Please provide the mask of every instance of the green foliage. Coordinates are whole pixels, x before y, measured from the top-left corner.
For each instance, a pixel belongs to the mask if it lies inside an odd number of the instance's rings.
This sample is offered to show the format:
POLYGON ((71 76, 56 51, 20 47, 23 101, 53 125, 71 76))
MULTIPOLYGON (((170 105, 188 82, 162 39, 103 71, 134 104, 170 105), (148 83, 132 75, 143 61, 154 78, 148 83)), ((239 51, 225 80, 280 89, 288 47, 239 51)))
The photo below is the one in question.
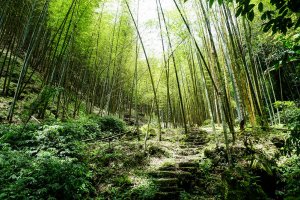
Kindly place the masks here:
POLYGON ((38 125, 33 124, 29 124, 25 127, 21 126, 2 124, 4 125, 0 125, 0 143, 9 143, 12 147, 17 148, 21 148, 25 146, 31 146, 36 144, 36 137, 35 139, 36 134, 35 134, 39 127, 38 125))
POLYGON ((220 194, 224 194, 225 188, 220 176, 218 174, 214 174, 214 167, 211 159, 203 159, 199 164, 199 172, 201 175, 199 178, 200 182, 202 187, 206 189, 206 193, 211 194, 212 194, 216 197, 221 198, 222 195, 220 194))
POLYGON ((181 192, 180 195, 180 199, 183 200, 189 200, 193 199, 191 194, 190 194, 186 192, 181 192))
POLYGON ((201 171, 205 173, 203 174, 208 174, 212 167, 212 163, 211 159, 205 159, 201 162, 200 162, 199 166, 201 171))
POLYGON ((114 199, 154 199, 156 193, 157 193, 158 189, 151 179, 147 179, 143 176, 138 185, 133 185, 130 179, 126 176, 120 176, 113 180, 114 183, 112 187, 108 190, 108 195, 114 199))
POLYGON ((259 183, 259 177, 254 174, 250 171, 247 171, 244 167, 238 166, 231 169, 226 169, 222 176, 223 177, 223 181, 227 190, 224 195, 226 200, 227 199, 267 199, 267 197, 260 184, 259 183))
POLYGON ((300 109, 296 109, 298 110, 294 110, 289 113, 289 124, 292 129, 290 136, 287 140, 286 142, 286 146, 287 152, 292 152, 293 149, 295 149, 297 154, 299 155, 300 153, 300 109))
POLYGON ((27 124, 26 126, 18 125, 0 125, 0 132, 0 199, 72 199, 83 199, 94 195, 94 189, 92 185, 92 177, 94 175, 89 168, 85 158, 86 148, 83 142, 79 142, 85 139, 96 138, 101 132, 98 124, 92 120, 84 119, 76 121, 70 121, 63 123, 59 122, 43 125, 27 124))
POLYGON ((260 153, 255 153, 253 156, 253 157, 247 159, 251 161, 250 166, 253 169, 257 169, 265 172, 270 175, 273 175, 273 167, 276 166, 274 162, 273 161, 268 159, 264 154, 260 153))
POLYGON ((131 144, 124 144, 119 148, 109 149, 105 149, 101 147, 90 155, 88 159, 88 162, 93 170, 95 179, 101 184, 106 185, 100 193, 100 199, 144 199, 143 196, 146 198, 146 196, 151 196, 152 187, 152 183, 143 177, 135 177, 139 179, 137 184, 131 177, 133 175, 132 170, 143 166, 146 158, 136 147, 139 147, 131 144), (127 173, 129 169, 131 172, 127 173))
POLYGON ((98 125, 97 121, 87 118, 82 118, 78 120, 70 120, 66 122, 55 123, 58 125, 62 125, 61 129, 59 129, 59 134, 63 136, 70 136, 77 140, 93 139, 102 135, 99 124, 98 125))
POLYGON ((136 149, 139 146, 126 145, 122 148, 113 150, 109 149, 101 148, 97 151, 89 151, 87 146, 79 140, 98 136, 94 133, 101 130, 96 120, 86 119, 82 119, 78 121, 70 121, 63 123, 59 122, 49 125, 35 125, 29 124, 25 127, 17 125, 1 125, 0 155, 0 199, 86 199, 95 197, 95 186, 100 183, 111 185, 103 194, 103 198, 113 197, 117 199, 129 198, 146 199, 154 197, 156 190, 155 185, 150 181, 146 181, 145 183, 133 186, 132 182, 127 174, 126 170, 142 166, 145 160, 144 154, 136 149), (26 145, 20 145, 21 140, 26 145))
POLYGON ((223 164, 227 163, 226 159, 225 148, 218 148, 215 150, 205 150, 204 155, 210 159, 205 159, 200 162, 200 167, 201 181, 203 178, 203 186, 211 193, 222 194, 225 199, 265 199, 268 197, 272 197, 275 195, 276 185, 276 181, 279 180, 276 169, 277 165, 273 159, 268 158, 268 156, 261 151, 257 150, 253 147, 252 142, 248 140, 251 144, 245 148, 236 147, 231 149, 231 154, 233 162, 233 166, 229 168, 223 164), (222 181, 215 175, 215 171, 220 172, 222 177, 222 181), (222 185, 219 185, 221 181, 222 185))
POLYGON ((152 145, 150 146, 149 147, 148 151, 151 156, 158 157, 170 157, 169 153, 165 151, 165 150, 160 147, 152 145))
POLYGON ((293 108, 295 107, 295 103, 292 101, 278 101, 274 102, 274 107, 281 110, 293 108))
POLYGON ((84 156, 83 155, 84 144, 80 140, 95 138, 99 135, 93 130, 97 130, 97 126, 91 130, 91 126, 84 125, 80 123, 70 122, 65 123, 59 123, 51 125, 39 125, 29 124, 25 126, 15 125, 0 125, 0 131, 1 135, 0 139, 0 143, 9 145, 12 149, 25 151, 33 156, 37 155, 41 152, 45 151, 50 152, 57 157, 66 158, 75 158, 79 160, 83 160, 84 156))
POLYGON ((269 21, 264 25, 264 30, 266 33, 271 27, 274 34, 278 31, 279 31, 285 34, 288 31, 286 30, 293 27, 296 29, 300 24, 300 20, 299 16, 292 17, 292 14, 299 13, 300 11, 300 5, 299 1, 295 0, 284 1, 280 0, 270 0, 271 4, 277 8, 273 9, 275 10, 265 11, 261 17, 262 20, 268 18, 269 21))
POLYGON ((281 192, 285 198, 285 199, 289 200, 293 200, 300 196, 300 184, 299 180, 300 174, 300 158, 297 156, 293 156, 289 158, 286 161, 279 169, 282 175, 282 179, 285 184, 284 191, 281 192))
POLYGON ((143 182, 136 187, 133 187, 130 191, 130 198, 133 199, 154 199, 156 192, 157 194, 158 189, 157 185, 154 184, 152 180, 147 179, 147 180, 143 182))
POLYGON ((132 185, 131 181, 128 176, 124 175, 122 176, 120 176, 113 180, 113 183, 115 186, 123 188, 123 187, 127 187, 132 185))
MULTIPOLYGON (((51 125, 45 124, 46 125, 28 124, 26 126, 20 125, 0 125, 0 142, 10 144, 14 148, 30 148, 36 150, 46 150, 50 148, 62 156, 66 156, 66 152, 72 152, 77 151, 77 147, 79 147, 79 141, 89 139, 94 139, 102 135, 99 127, 97 123, 92 121, 88 122, 86 120, 78 121, 70 121, 62 123, 60 122, 52 123, 51 125), (43 143, 43 146, 37 146, 43 143)), ((82 150, 78 149, 79 153, 82 150)))
MULTIPOLYGON (((237 5, 236 16, 244 16, 248 18, 248 20, 253 21, 255 13, 253 9, 257 6, 258 11, 261 13, 261 20, 268 20, 264 24, 263 31, 266 32, 272 28, 272 33, 280 32, 286 34, 287 30, 293 27, 295 29, 300 26, 300 19, 299 15, 300 9, 300 2, 297 0, 290 0, 286 1, 280 0, 269 0, 269 4, 275 7, 270 10, 265 10, 263 6, 267 3, 261 1, 256 5, 253 0, 236 0, 237 5)), ((224 2, 231 2, 234 0, 218 0, 218 3, 221 4, 224 2)), ((209 4, 211 7, 216 0, 209 0, 209 4)), ((184 0, 185 3, 188 0, 184 0)))
POLYGON ((211 125, 211 119, 207 119, 201 124, 204 126, 211 125))
POLYGON ((52 98, 54 98, 62 89, 60 88, 45 86, 40 93, 33 101, 29 103, 29 105, 24 107, 23 116, 23 120, 26 124, 29 121, 32 115, 37 114, 40 116, 38 117, 43 117, 44 113, 47 108, 48 105, 52 98))
POLYGON ((294 129, 297 128, 299 120, 300 110, 296 105, 295 102, 289 101, 276 101, 273 106, 279 110, 284 122, 287 124, 290 129, 294 129))
POLYGON ((299 31, 295 30, 296 31, 291 31, 286 35, 277 35, 274 42, 267 44, 263 45, 260 51, 263 52, 268 52, 266 56, 264 53, 260 54, 260 55, 267 58, 266 61, 270 63, 270 66, 265 66, 266 72, 270 73, 274 80, 275 92, 277 96, 282 96, 283 100, 295 100, 299 98, 297 91, 300 84, 299 74, 300 72, 300 36, 299 31), (279 79, 277 78, 281 78, 281 81, 275 81, 279 79))
POLYGON ((97 153, 97 164, 98 166, 107 167, 111 165, 111 164, 116 162, 117 161, 121 161, 122 157, 122 154, 120 152, 116 151, 109 152, 103 151, 97 153))
POLYGON ((300 109, 296 106, 295 102, 290 101, 286 101, 280 102, 282 101, 278 101, 274 103, 274 106, 279 109, 284 120, 291 131, 290 136, 287 140, 286 142, 285 151, 286 153, 290 154, 295 150, 298 155, 300 154, 300 109))
POLYGON ((126 123, 122 120, 118 118, 111 116, 106 116, 98 119, 98 122, 101 128, 101 131, 105 132, 109 132, 120 133, 124 132, 126 127, 126 123))
POLYGON ((93 188, 90 182, 91 174, 86 166, 77 162, 76 160, 68 158, 60 158, 47 151, 40 152, 36 157, 32 157, 28 152, 13 150, 7 145, 2 145, 0 148, 0 199, 81 199, 92 194, 93 188))

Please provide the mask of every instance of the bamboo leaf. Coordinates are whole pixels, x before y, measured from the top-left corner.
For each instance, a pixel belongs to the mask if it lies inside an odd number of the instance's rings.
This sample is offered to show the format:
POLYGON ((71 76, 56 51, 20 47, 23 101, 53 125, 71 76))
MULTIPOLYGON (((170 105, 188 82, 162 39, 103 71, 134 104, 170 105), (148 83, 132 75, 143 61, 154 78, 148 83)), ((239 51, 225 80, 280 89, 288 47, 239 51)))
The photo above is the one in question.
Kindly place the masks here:
POLYGON ((240 16, 241 12, 242 12, 243 8, 241 5, 237 10, 236 15, 236 17, 240 16))
POLYGON ((255 7, 255 4, 250 4, 247 10, 250 11, 255 7))
POLYGON ((258 9, 261 13, 263 10, 263 3, 261 1, 258 5, 258 9))
POLYGON ((254 17, 254 11, 252 10, 251 12, 247 13, 247 18, 251 21, 253 21, 254 17))
POLYGON ((210 8, 211 8, 214 2, 214 0, 209 0, 209 4, 210 8))
POLYGON ((263 31, 265 32, 270 31, 268 30, 272 27, 273 21, 274 20, 270 20, 269 22, 264 25, 263 31))
POLYGON ((261 20, 265 20, 267 18, 267 14, 265 13, 263 13, 261 17, 261 20))

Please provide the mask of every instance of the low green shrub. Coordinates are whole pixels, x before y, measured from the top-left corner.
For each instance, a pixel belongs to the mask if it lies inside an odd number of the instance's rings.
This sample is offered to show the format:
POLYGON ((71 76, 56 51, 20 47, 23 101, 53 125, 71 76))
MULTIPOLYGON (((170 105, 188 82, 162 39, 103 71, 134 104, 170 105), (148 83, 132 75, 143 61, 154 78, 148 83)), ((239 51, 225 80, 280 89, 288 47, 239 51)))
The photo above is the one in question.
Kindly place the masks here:
POLYGON ((158 191, 158 187, 157 186, 153 181, 153 180, 143 176, 141 177, 135 177, 139 180, 138 183, 133 184, 129 179, 128 177, 123 175, 123 176, 116 177, 112 182, 116 183, 117 181, 117 184, 111 185, 107 190, 107 191, 102 193, 99 199, 130 199, 136 199, 151 200, 155 199, 155 196, 158 191))
POLYGON ((152 156, 161 158, 162 157, 170 157, 170 154, 166 151, 160 147, 158 146, 150 145, 148 151, 150 153, 148 154, 152 156))
POLYGON ((296 154, 299 155, 300 155, 300 108, 299 111, 297 118, 298 121, 296 122, 294 122, 294 126, 292 130, 289 138, 287 139, 286 144, 286 152, 290 153, 289 154, 295 150, 296 154))
MULTIPOLYGON (((25 104, 23 112, 21 117, 23 122, 27 123, 30 120, 31 116, 35 115, 36 114, 38 118, 42 118, 43 120, 45 113, 46 109, 47 109, 52 98, 58 95, 63 89, 64 88, 48 86, 44 86, 44 87, 38 95, 31 101, 28 102, 30 103, 25 104)), ((55 113, 55 117, 58 117, 56 116, 57 114, 55 110, 55 113)))
POLYGON ((99 148, 98 150, 92 150, 86 142, 108 134, 125 131, 125 126, 122 121, 116 118, 107 117, 101 118, 98 117, 93 119, 85 118, 63 122, 56 121, 46 122, 44 124, 10 125, 0 125, 0 199, 86 199, 96 197, 95 191, 94 187, 98 187, 100 183, 111 186, 104 195, 105 198, 109 197, 131 198, 131 195, 143 197, 151 196, 151 188, 145 187, 131 191, 133 187, 128 177, 127 170, 137 167, 143 166, 143 162, 146 160, 143 152, 137 151, 140 147, 136 145, 128 145, 112 149, 99 148))
POLYGON ((118 118, 111 116, 106 116, 98 119, 98 124, 100 125, 101 131, 106 132, 121 133, 125 131, 126 127, 126 125, 124 121, 118 118))
POLYGON ((251 200, 260 199, 267 199, 267 196, 259 183, 259 177, 254 174, 250 171, 242 167, 237 166, 231 169, 226 169, 222 175, 222 178, 225 190, 224 191, 224 198, 227 199, 247 199, 251 200))
POLYGON ((288 157, 284 164, 282 164, 279 168, 279 170, 282 175, 282 181, 284 182, 284 186, 283 191, 280 192, 283 197, 288 200, 295 200, 299 198, 300 196, 300 181, 299 183, 300 175, 300 158, 297 156, 288 157))
POLYGON ((287 125, 290 130, 291 128, 291 133, 289 138, 287 139, 285 148, 285 152, 290 155, 294 150, 299 156, 300 152, 300 108, 294 103, 296 102, 288 101, 275 101, 274 106, 280 110, 283 120, 287 125))
POLYGON ((203 159, 202 162, 199 163, 199 167, 201 172, 202 172, 206 175, 208 175, 212 169, 212 163, 211 159, 207 158, 205 159, 203 159))
POLYGON ((154 199, 155 196, 158 191, 158 189, 157 185, 154 184, 152 180, 147 179, 146 181, 145 181, 141 184, 136 187, 134 187, 130 190, 129 195, 130 198, 128 199, 154 199))
POLYGON ((8 143, 12 146, 18 148, 27 147, 36 145, 36 139, 35 141, 36 135, 36 131, 40 128, 38 125, 34 124, 29 124, 25 127, 20 125, 14 125, 2 124, 4 125, 0 125, 0 143, 8 143))
POLYGON ((91 178, 92 174, 84 164, 80 163, 73 159, 67 158, 59 158, 49 152, 40 152, 36 157, 32 157, 28 152, 12 150, 9 146, 5 145, 0 149, 0 199, 82 199, 86 197, 94 195, 94 189, 91 183, 91 178))
POLYGON ((134 151, 124 158, 124 160, 123 164, 125 168, 132 168, 142 166, 145 164, 146 157, 144 153, 145 152, 141 152, 134 150, 136 151, 134 151))
POLYGON ((124 186, 125 188, 130 186, 132 185, 131 181, 128 176, 124 175, 122 175, 118 177, 113 180, 113 185, 119 187, 123 188, 124 186))
POLYGON ((211 125, 211 119, 207 119, 203 121, 202 125, 204 126, 211 125))
POLYGON ((46 125, 40 124, 27 124, 26 126, 22 125, 0 125, 0 141, 3 143, 8 143, 19 148, 23 146, 27 143, 32 147, 32 143, 28 142, 41 142, 45 143, 50 142, 55 142, 55 140, 63 140, 58 142, 79 141, 89 139, 93 139, 101 135, 100 127, 97 123, 90 121, 91 122, 80 121, 76 121, 72 120, 74 121, 63 122, 49 123, 52 125, 44 124, 46 125))
POLYGON ((89 131, 84 128, 82 124, 73 122, 59 123, 51 125, 42 125, 28 124, 24 127, 23 125, 0 125, 0 199, 82 199, 92 196, 94 192, 91 179, 92 175, 84 159, 85 149, 85 144, 79 140, 91 137, 89 131))

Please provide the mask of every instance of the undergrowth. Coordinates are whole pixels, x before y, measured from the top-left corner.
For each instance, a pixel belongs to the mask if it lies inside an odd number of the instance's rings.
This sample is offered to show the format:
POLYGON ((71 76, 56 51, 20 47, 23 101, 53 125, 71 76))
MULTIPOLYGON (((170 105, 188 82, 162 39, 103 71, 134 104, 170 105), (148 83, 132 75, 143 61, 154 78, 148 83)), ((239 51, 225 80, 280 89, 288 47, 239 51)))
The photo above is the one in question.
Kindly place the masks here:
MULTIPOLYGON (((121 139, 108 146, 108 141, 100 141, 104 138, 127 131, 127 127, 120 119, 111 116, 102 118, 88 117, 64 122, 56 121, 50 121, 42 124, 12 125, 4 124, 0 125, 0 199, 155 199, 155 195, 159 190, 157 185, 147 174, 148 157, 144 154, 142 143, 121 139)), ((194 174, 194 189, 189 192, 181 192, 180 199, 207 199, 213 197, 217 199, 297 199, 300 195, 300 187, 299 180, 300 174, 299 157, 293 153, 291 157, 278 149, 278 157, 271 158, 255 146, 256 142, 254 136, 249 135, 244 141, 244 146, 238 146, 231 148, 232 166, 228 166, 226 151, 223 146, 213 149, 204 151, 204 158, 200 161, 198 170, 194 174)), ((166 158, 171 156, 163 149, 151 142, 148 156, 166 158)), ((165 163, 165 166, 174 164, 165 163)))
MULTIPOLYGON (((75 121, 59 122, 59 121, 41 124, 14 125, 4 124, 0 125, 0 199, 88 199, 97 196, 97 186, 102 181, 110 181, 114 180, 117 187, 130 187, 130 184, 121 185, 123 180, 113 171, 125 167, 129 168, 136 166, 144 162, 143 155, 132 151, 131 155, 127 156, 122 149, 112 151, 106 147, 103 151, 94 152, 89 148, 90 144, 84 141, 92 141, 96 142, 102 138, 108 136, 106 130, 113 131, 112 134, 116 134, 125 131, 125 125, 120 119, 109 117, 101 118, 84 118, 75 121), (116 161, 118 165, 113 166, 116 161)), ((105 145, 105 142, 98 142, 105 145)))

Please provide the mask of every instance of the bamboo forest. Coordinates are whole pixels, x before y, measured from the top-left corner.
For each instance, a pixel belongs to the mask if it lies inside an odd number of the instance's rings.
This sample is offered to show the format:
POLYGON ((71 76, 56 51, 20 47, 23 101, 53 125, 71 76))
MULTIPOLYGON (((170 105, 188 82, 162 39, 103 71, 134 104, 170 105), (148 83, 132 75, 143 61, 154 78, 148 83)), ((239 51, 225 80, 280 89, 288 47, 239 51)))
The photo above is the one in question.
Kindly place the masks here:
POLYGON ((77 200, 93 199, 100 200, 273 200, 300 200, 300 0, 0 0, 0 200, 77 200))

